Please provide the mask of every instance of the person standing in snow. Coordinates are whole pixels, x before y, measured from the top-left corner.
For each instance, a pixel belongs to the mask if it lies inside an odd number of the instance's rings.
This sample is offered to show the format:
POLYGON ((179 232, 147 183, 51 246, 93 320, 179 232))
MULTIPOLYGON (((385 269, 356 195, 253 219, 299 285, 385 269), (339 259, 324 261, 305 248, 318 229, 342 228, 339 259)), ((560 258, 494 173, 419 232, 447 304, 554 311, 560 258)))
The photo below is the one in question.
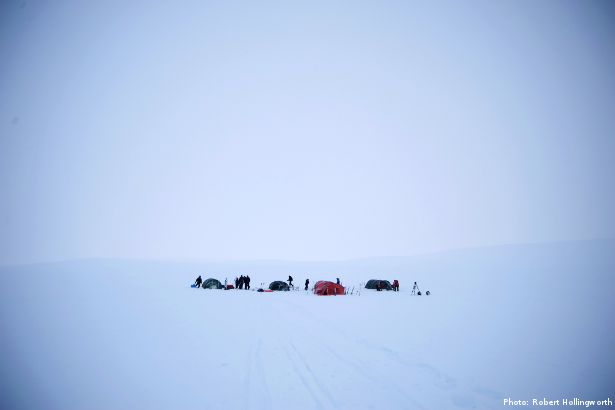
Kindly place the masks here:
POLYGON ((245 281, 245 286, 246 290, 249 290, 250 288, 250 277, 247 275, 246 274, 245 281))
POLYGON ((238 289, 239 287, 239 279, 237 276, 235 279, 235 289, 238 289))
POLYGON ((306 279, 305 284, 305 289, 307 292, 309 285, 309 279, 306 279))
POLYGON ((293 279, 292 276, 289 275, 288 282, 289 282, 289 286, 292 288, 293 287, 292 283, 293 279))
POLYGON ((197 288, 200 288, 202 283, 202 279, 200 275, 199 275, 196 280, 195 283, 197 288))
POLYGON ((243 289, 243 284, 244 286, 245 279, 243 275, 240 275, 239 282, 239 289, 243 289))
POLYGON ((336 278, 336 281, 337 285, 341 285, 340 280, 339 278, 336 278))
POLYGON ((412 293, 410 294, 415 295, 417 290, 418 290, 418 286, 416 281, 415 281, 413 286, 412 293))
POLYGON ((397 279, 396 278, 393 282, 393 286, 392 286, 394 291, 399 291, 399 283, 397 279))

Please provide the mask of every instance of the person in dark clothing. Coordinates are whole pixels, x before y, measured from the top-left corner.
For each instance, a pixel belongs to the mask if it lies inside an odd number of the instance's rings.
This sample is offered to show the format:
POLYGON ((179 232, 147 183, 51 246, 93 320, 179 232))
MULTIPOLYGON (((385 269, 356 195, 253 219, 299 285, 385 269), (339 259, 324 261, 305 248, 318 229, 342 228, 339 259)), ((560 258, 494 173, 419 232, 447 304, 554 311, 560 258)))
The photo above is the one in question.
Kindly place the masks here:
POLYGON ((292 276, 289 275, 288 282, 289 282, 289 286, 292 287, 293 287, 292 283, 293 279, 292 276))
POLYGON ((235 280, 235 289, 239 289, 239 278, 236 277, 235 280))
POLYGON ((413 286, 412 293, 410 294, 415 295, 415 294, 418 289, 419 293, 420 291, 418 287, 417 282, 416 283, 415 281, 413 286))
POLYGON ((200 288, 203 281, 202 280, 201 276, 199 275, 196 280, 195 283, 197 288, 200 288))
POLYGON ((243 289, 244 284, 245 280, 244 276, 242 274, 239 279, 239 289, 243 289))
POLYGON ((249 290, 250 288, 250 277, 247 275, 246 274, 245 281, 245 286, 246 290, 249 290))
POLYGON ((336 282, 338 286, 339 285, 342 283, 340 283, 340 279, 338 278, 336 278, 336 282))
POLYGON ((397 279, 395 279, 392 286, 394 291, 399 291, 399 283, 397 279))
POLYGON ((309 279, 306 279, 305 284, 305 289, 307 292, 309 285, 309 279))

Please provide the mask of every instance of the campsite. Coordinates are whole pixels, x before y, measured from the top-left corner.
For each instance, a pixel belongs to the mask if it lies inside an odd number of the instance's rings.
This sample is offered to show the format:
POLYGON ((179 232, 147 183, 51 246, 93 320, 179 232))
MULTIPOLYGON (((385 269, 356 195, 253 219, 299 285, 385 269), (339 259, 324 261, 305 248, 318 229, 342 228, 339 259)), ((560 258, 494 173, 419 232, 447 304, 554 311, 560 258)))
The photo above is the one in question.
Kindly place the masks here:
MULTIPOLYGON (((323 296, 341 296, 349 294, 354 296, 355 292, 355 286, 350 289, 344 288, 341 283, 323 280, 318 280, 310 290, 307 286, 303 289, 306 293, 310 292, 316 295, 323 296)), ((220 280, 213 278, 209 278, 202 281, 200 274, 194 283, 190 287, 192 288, 224 290, 242 290, 242 287, 234 287, 231 285, 223 286, 220 280)), ((359 296, 362 288, 374 290, 394 290, 390 283, 385 280, 379 280, 369 279, 366 283, 361 282, 356 290, 356 294, 359 296)), ((260 288, 256 289, 251 289, 259 292, 284 291, 302 291, 302 289, 293 285, 280 280, 274 280, 269 284, 267 289, 260 288)), ((241 279, 235 278, 235 282, 239 283, 241 279)), ((415 281, 413 290, 418 288, 415 281)), ((228 278, 224 280, 228 283, 228 278)), ((426 295, 430 295, 429 291, 426 295)), ((421 295, 419 291, 418 295, 421 295)))

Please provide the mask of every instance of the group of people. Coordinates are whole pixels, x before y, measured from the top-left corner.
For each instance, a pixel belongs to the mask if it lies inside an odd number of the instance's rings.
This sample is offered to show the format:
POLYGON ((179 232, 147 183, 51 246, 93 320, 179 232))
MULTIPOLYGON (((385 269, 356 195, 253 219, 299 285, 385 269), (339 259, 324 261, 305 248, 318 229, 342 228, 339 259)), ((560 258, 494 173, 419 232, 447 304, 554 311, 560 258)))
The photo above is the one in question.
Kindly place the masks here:
POLYGON ((235 277, 235 288, 238 289, 244 289, 249 290, 250 288, 250 278, 247 274, 246 276, 241 275, 239 278, 235 277))
MULTIPOLYGON (((293 281, 294 280, 292 276, 290 274, 287 280, 288 283, 290 288, 294 288, 293 281)), ((309 277, 305 282, 305 290, 307 291, 309 287, 309 282, 310 284, 309 277)))
MULTIPOLYGON (((251 279, 250 279, 249 275, 240 275, 240 277, 236 277, 235 282, 234 289, 243 289, 250 290, 250 283, 251 279)), ((200 288, 203 283, 202 277, 199 275, 195 281, 195 287, 200 288)), ((293 278, 289 275, 288 279, 289 287, 293 288, 293 278)), ((306 279, 305 284, 305 289, 307 292, 309 285, 309 279, 306 279)), ((226 278, 224 284, 224 289, 232 288, 232 286, 228 286, 226 278)), ((338 285, 340 283, 339 278, 337 280, 338 285)))

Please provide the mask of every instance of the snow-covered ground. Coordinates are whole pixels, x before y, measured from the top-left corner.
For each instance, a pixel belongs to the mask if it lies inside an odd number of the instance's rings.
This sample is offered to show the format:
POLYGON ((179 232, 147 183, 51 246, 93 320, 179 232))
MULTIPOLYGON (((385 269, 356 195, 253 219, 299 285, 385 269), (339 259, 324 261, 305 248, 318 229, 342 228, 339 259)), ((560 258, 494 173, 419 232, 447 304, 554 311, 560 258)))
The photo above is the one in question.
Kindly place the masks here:
POLYGON ((604 399, 615 396, 615 327, 613 293, 615 286, 615 241, 593 241, 470 249, 409 258, 385 258, 323 263, 261 262, 195 262, 185 263, 111 260, 89 260, 1 268, 0 313, 0 409, 402 409, 503 408, 503 399, 604 399), (362 290, 358 296, 319 297, 303 291, 276 293, 190 289, 196 276, 233 279, 239 273, 250 273, 253 288, 292 275, 300 286, 308 276, 312 282, 339 277, 350 289, 371 278, 400 279, 400 293, 362 290), (433 295, 416 297, 409 294, 412 281, 433 295))

